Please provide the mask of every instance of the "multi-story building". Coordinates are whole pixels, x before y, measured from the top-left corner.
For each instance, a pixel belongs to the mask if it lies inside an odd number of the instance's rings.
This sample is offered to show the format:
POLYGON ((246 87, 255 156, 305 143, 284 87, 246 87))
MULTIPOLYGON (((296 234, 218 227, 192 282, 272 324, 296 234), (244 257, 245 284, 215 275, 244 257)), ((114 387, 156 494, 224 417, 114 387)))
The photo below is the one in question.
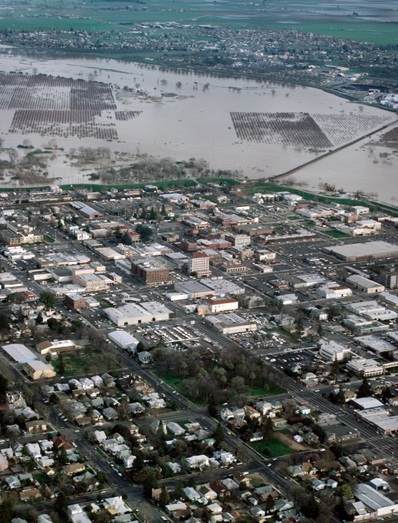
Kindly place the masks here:
POLYGON ((171 283, 170 271, 164 261, 160 259, 152 257, 144 259, 133 259, 131 266, 131 273, 139 280, 150 286, 163 285, 171 283))
POLYGON ((198 277, 203 277, 211 275, 210 264, 209 266, 210 259, 205 253, 201 252, 195 252, 190 259, 188 265, 188 270, 189 274, 194 274, 198 277))

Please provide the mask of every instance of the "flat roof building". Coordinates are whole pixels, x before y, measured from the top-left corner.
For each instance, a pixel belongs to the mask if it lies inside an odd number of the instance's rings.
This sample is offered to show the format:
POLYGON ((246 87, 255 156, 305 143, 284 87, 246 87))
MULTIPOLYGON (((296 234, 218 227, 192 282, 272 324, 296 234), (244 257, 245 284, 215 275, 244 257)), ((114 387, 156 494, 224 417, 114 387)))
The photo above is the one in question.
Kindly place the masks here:
POLYGON ((159 321, 166 321, 171 318, 172 312, 159 302, 148 302, 139 304, 129 303, 118 308, 111 308, 103 309, 108 318, 119 327, 130 325, 135 325, 151 323, 159 321))
POLYGON ((353 275, 347 278, 347 282, 351 284, 355 288, 367 294, 375 294, 383 292, 386 288, 384 286, 374 281, 359 275, 353 275))
POLYGON ((377 362, 373 359, 357 358, 359 359, 354 359, 347 363, 346 366, 347 370, 358 376, 364 377, 368 377, 379 376, 384 374, 384 367, 377 362))
POLYGON ((132 259, 131 266, 131 271, 132 275, 149 286, 164 285, 172 282, 170 275, 169 269, 165 262, 161 259, 153 257, 149 257, 144 259, 132 259))
POLYGON ((355 261, 368 260, 392 257, 398 257, 398 246, 384 241, 370 241, 372 242, 350 244, 346 244, 341 246, 336 246, 326 247, 325 250, 346 261, 355 261))
POLYGON ((257 330, 257 323, 251 320, 247 320, 242 316, 235 313, 231 313, 227 314, 220 314, 216 316, 210 316, 206 317, 206 321, 212 326, 224 334, 234 334, 253 331, 257 330))
POLYGON ((123 349, 135 349, 139 343, 137 339, 129 333, 125 331, 121 330, 117 330, 109 333, 107 337, 119 347, 123 349))
POLYGON ((319 344, 320 348, 319 352, 320 356, 329 361, 343 361, 348 359, 351 355, 350 349, 332 340, 329 341, 323 340, 319 344))
POLYGON ((37 359, 37 356, 24 345, 22 344, 9 344, 7 345, 3 345, 2 348, 15 362, 20 363, 24 363, 33 361, 37 359))
POLYGON ((35 381, 41 379, 50 378, 55 377, 56 373, 52 365, 43 362, 39 360, 33 360, 35 361, 28 362, 24 364, 23 369, 26 374, 30 378, 35 381))

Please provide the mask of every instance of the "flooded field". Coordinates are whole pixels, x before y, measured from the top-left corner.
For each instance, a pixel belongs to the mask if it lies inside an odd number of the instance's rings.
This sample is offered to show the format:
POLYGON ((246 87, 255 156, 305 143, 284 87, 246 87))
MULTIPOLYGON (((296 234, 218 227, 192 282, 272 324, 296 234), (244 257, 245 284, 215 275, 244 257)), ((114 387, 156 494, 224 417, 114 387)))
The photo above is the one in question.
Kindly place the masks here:
MULTIPOLYGON (((65 151, 53 155, 48 164, 48 176, 69 183, 87 182, 89 174, 96 171, 93 163, 87 173, 68 159, 68 152, 83 147, 107 147, 116 157, 117 166, 130 161, 136 153, 182 160, 193 158, 206 160, 211 168, 238 170, 249 179, 272 177, 299 166, 351 141, 381 128, 397 119, 393 113, 352 103, 316 89, 278 85, 237 79, 209 77, 163 71, 154 67, 108 60, 43 60, 35 62, 9 55, 5 52, 0 57, 0 132, 4 148, 14 148, 27 142, 36 148, 44 147, 52 140, 65 151)), ((378 193, 381 200, 392 201, 390 185, 396 184, 397 156, 390 147, 388 157, 378 157, 377 135, 370 155, 366 140, 294 173, 294 179, 318 190, 322 179, 348 190, 362 189, 378 193), (384 195, 379 182, 385 180, 387 187, 384 195)), ((3 185, 15 183, 5 178, 3 185)))

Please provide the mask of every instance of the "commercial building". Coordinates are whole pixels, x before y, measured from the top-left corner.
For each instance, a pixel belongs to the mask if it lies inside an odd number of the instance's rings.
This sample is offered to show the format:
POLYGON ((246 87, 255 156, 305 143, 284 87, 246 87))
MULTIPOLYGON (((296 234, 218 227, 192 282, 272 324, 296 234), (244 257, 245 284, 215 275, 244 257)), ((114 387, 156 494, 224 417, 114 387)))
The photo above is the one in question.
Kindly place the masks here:
POLYGON ((65 305, 71 309, 76 310, 78 310, 86 307, 87 306, 87 302, 86 301, 81 294, 77 293, 70 293, 65 295, 65 305))
POLYGON ((356 415, 377 429, 385 434, 398 434, 398 416, 393 416, 389 415, 388 411, 382 408, 376 408, 374 409, 367 409, 363 411, 357 411, 356 415))
POLYGON ((396 349, 396 347, 387 341, 372 335, 363 336, 355 337, 355 341, 364 347, 380 356, 386 357, 391 359, 393 353, 396 349))
POLYGON ((140 342, 136 338, 127 332, 122 330, 117 330, 109 333, 107 337, 119 347, 125 350, 129 350, 130 349, 134 350, 140 342))
POLYGON ((23 363, 30 362, 37 359, 36 355, 31 351, 23 344, 9 344, 7 345, 3 345, 2 348, 8 355, 11 358, 18 363, 23 363))
POLYGON ((325 433, 328 444, 344 444, 356 441, 361 438, 360 432, 356 429, 340 423, 335 423, 337 424, 332 424, 325 427, 324 428, 325 433))
POLYGON ((347 287, 342 286, 339 284, 334 282, 330 282, 318 288, 316 292, 321 298, 330 299, 339 299, 347 297, 352 295, 352 290, 347 287))
POLYGON ((347 370, 358 376, 365 377, 370 377, 379 376, 384 374, 384 367, 373 359, 357 358, 358 359, 353 359, 346 364, 347 370))
POLYGON ((387 292, 383 292, 381 293, 380 294, 380 299, 387 304, 394 307, 398 307, 398 296, 392 294, 387 292))
POLYGON ((233 246, 238 247, 244 247, 250 245, 252 240, 250 236, 245 234, 229 234, 225 236, 226 240, 227 240, 232 243, 233 246))
POLYGON ((367 294, 375 294, 383 292, 386 288, 384 286, 374 281, 359 275, 353 275, 349 277, 348 276, 347 280, 353 287, 367 294))
POLYGON ((391 500, 379 491, 374 489, 373 487, 367 484, 361 483, 357 485, 357 486, 354 492, 354 496, 368 508, 366 515, 379 517, 392 516, 398 512, 398 504, 391 500))
POLYGON ((201 252, 195 252, 190 259, 188 265, 188 270, 189 274, 193 274, 200 278, 206 276, 211 276, 210 265, 210 259, 205 253, 201 252))
POLYGON ((351 354, 350 349, 334 341, 335 340, 325 341, 324 340, 319 343, 320 350, 319 353, 321 357, 329 361, 344 361, 350 358, 351 354))
POLYGON ((51 378, 57 375, 52 365, 43 362, 39 360, 33 360, 35 361, 28 362, 23 365, 23 369, 26 374, 30 378, 35 381, 40 379, 51 378))
POLYGON ((231 298, 222 298, 218 299, 214 298, 208 298, 206 301, 208 307, 211 314, 215 314, 223 312, 231 311, 239 309, 239 303, 237 299, 231 298))
POLYGON ((377 273, 372 273, 372 278, 376 281, 380 283, 389 289, 396 289, 398 286, 398 271, 397 267, 384 267, 377 273))
POLYGON ((210 316, 206 317, 206 321, 212 326, 224 334, 236 334, 240 333, 253 331, 257 330, 257 323, 251 320, 247 320, 242 316, 235 313, 231 313, 229 314, 220 314, 216 316, 210 316))
POLYGON ((220 296, 231 295, 240 295, 245 293, 245 288, 239 286, 233 282, 220 277, 221 278, 209 278, 201 279, 200 282, 208 288, 212 289, 216 295, 220 296))
POLYGON ((201 298, 205 298, 205 297, 214 295, 216 292, 200 282, 192 281, 185 281, 187 282, 176 283, 174 286, 176 291, 188 296, 190 300, 201 298))
POLYGON ((388 330, 388 325, 353 314, 350 314, 344 318, 343 323, 345 325, 352 331, 358 334, 366 334, 388 330))
POLYGON ((131 272, 138 280, 143 281, 146 285, 151 286, 163 285, 171 283, 171 279, 169 270, 165 262, 161 259, 150 257, 143 260, 137 259, 133 259, 131 265, 131 272))
POLYGON ((73 275, 73 283, 84 287, 86 292, 100 292, 106 290, 108 286, 106 279, 100 277, 95 274, 79 274, 77 275, 73 275))
POLYGON ((373 320, 386 321, 390 321, 398 318, 398 314, 394 311, 392 311, 386 308, 375 301, 371 300, 372 301, 363 301, 354 303, 346 304, 345 308, 350 311, 356 314, 363 316, 368 319, 373 320))
POLYGON ((160 302, 147 302, 139 305, 134 303, 127 304, 118 308, 108 308, 103 311, 113 323, 120 327, 131 325, 145 324, 160 321, 165 321, 169 320, 173 313, 160 302))
POLYGON ((326 247, 325 251, 330 253, 346 261, 357 261, 378 259, 392 257, 398 257, 398 245, 391 244, 383 241, 370 241, 372 242, 350 244, 346 244, 342 246, 336 246, 326 247))
POLYGON ((36 347, 37 351, 42 355, 51 354, 49 355, 57 357, 60 353, 67 352, 75 351, 78 347, 72 340, 55 340, 51 341, 46 341, 39 343, 36 347))

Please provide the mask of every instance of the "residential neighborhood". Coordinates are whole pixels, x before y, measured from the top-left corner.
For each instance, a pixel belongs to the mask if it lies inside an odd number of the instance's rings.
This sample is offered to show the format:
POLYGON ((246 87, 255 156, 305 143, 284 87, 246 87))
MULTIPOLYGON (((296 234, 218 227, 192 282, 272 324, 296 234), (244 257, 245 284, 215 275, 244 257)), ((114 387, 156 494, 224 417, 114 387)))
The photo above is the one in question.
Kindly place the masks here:
POLYGON ((238 183, 227 184, 221 180, 165 192, 156 186, 98 191, 85 189, 37 191, 37 199, 22 204, 23 194, 13 191, 3 196, 0 224, 2 247, 0 261, 0 420, 0 497, 13 522, 141 522, 180 521, 199 522, 372 521, 398 515, 398 447, 393 442, 398 433, 398 330, 397 317, 398 234, 396 218, 381 207, 314 201, 293 191, 260 192, 238 183))

